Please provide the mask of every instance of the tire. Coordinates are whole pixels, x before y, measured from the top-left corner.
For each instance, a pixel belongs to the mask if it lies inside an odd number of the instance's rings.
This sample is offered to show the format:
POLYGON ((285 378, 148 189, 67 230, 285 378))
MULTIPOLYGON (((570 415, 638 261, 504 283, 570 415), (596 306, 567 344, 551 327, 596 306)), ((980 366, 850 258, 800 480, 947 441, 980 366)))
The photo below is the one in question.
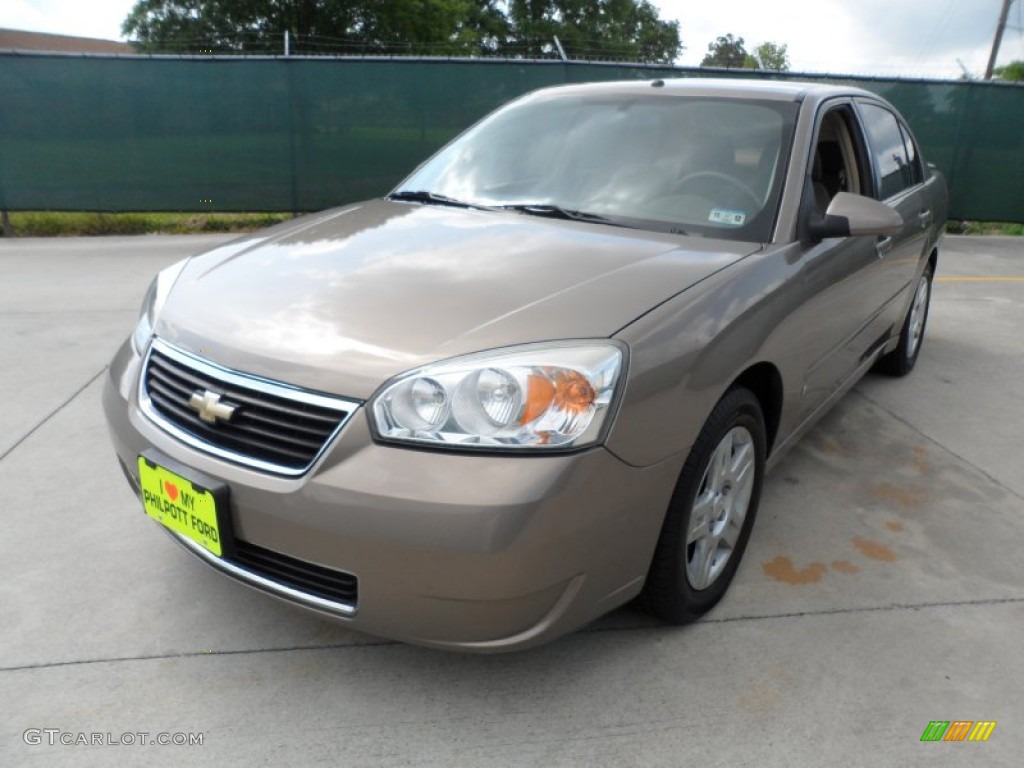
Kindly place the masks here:
POLYGON ((874 367, 876 371, 890 376, 901 377, 910 373, 915 366, 924 338, 924 334, 930 305, 933 271, 932 265, 928 264, 918 282, 902 328, 898 345, 896 349, 880 358, 874 367))
POLYGON ((640 601, 650 613, 668 624, 684 624, 696 620, 714 606, 724 595, 738 567, 747 543, 759 503, 764 478, 766 446, 764 419, 759 402, 751 391, 738 387, 727 392, 714 408, 693 446, 681 473, 670 503, 640 601), (733 473, 715 470, 726 466, 721 459, 732 462, 733 473), (746 471, 734 472, 743 465, 746 471))

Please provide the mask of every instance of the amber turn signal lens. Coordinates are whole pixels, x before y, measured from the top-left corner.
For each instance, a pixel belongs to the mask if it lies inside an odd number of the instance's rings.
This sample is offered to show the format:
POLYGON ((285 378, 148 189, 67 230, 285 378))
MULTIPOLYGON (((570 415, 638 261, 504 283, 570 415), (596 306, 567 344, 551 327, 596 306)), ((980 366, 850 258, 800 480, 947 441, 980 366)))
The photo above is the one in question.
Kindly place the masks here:
POLYGON ((585 376, 577 371, 569 370, 561 370, 555 376, 555 393, 553 401, 553 405, 559 410, 574 414, 581 413, 591 408, 596 398, 596 393, 585 376))
POLYGON ((520 423, 524 425, 536 420, 551 408, 573 415, 585 412, 593 406, 596 399, 596 393, 584 375, 574 370, 559 370, 551 377, 532 373, 527 380, 527 395, 520 423))
POLYGON ((555 385, 546 377, 535 373, 528 376, 527 387, 527 393, 525 405, 520 423, 524 425, 530 423, 548 410, 555 396, 555 385))

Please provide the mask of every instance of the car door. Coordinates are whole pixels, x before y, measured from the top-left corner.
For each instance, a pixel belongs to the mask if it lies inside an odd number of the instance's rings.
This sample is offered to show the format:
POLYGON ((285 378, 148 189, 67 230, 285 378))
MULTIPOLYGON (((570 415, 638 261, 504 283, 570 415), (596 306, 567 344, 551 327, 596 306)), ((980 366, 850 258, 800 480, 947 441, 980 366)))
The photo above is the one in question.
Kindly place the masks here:
POLYGON ((924 166, 913 138, 904 122, 884 104, 866 99, 857 99, 857 108, 869 146, 875 183, 874 196, 896 210, 904 220, 903 230, 896 236, 878 238, 879 260, 874 270, 873 280, 880 286, 879 293, 885 298, 877 323, 879 333, 888 328, 897 334, 900 330, 910 287, 927 244, 927 234, 936 213, 929 208, 923 189, 925 178, 924 166))
MULTIPOLYGON (((883 277, 878 265, 890 256, 892 250, 882 237, 861 236, 827 238, 816 243, 804 237, 801 275, 808 300, 801 313, 804 318, 801 331, 804 360, 804 378, 800 410, 803 416, 809 416, 854 376, 874 351, 884 343, 884 328, 879 327, 879 313, 895 292, 883 277)), ((843 99, 828 102, 820 111, 811 152, 809 177, 805 186, 802 216, 823 215, 833 197, 839 192, 874 196, 875 183, 870 156, 853 100, 843 99)))

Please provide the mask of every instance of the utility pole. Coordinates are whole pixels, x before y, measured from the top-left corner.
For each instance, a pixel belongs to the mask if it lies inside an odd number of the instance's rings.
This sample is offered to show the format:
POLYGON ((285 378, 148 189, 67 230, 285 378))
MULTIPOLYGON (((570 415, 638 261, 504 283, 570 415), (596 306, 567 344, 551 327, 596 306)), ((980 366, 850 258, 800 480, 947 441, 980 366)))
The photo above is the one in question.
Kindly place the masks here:
POLYGON ((996 30, 990 55, 983 80, 987 81, 992 79, 999 50, 1007 22, 1009 10, 1014 0, 1003 0, 1002 8, 996 30))

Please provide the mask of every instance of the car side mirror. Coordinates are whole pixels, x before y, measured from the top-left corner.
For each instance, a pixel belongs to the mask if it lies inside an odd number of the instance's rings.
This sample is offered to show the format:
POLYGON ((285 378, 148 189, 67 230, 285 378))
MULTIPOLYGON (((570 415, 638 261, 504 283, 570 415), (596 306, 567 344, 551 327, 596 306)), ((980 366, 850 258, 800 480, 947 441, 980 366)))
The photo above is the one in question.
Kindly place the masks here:
POLYGON ((871 198, 845 192, 838 192, 832 200, 824 216, 811 214, 808 223, 808 233, 817 240, 833 237, 872 235, 895 235, 901 233, 904 223, 899 213, 887 205, 871 198))

